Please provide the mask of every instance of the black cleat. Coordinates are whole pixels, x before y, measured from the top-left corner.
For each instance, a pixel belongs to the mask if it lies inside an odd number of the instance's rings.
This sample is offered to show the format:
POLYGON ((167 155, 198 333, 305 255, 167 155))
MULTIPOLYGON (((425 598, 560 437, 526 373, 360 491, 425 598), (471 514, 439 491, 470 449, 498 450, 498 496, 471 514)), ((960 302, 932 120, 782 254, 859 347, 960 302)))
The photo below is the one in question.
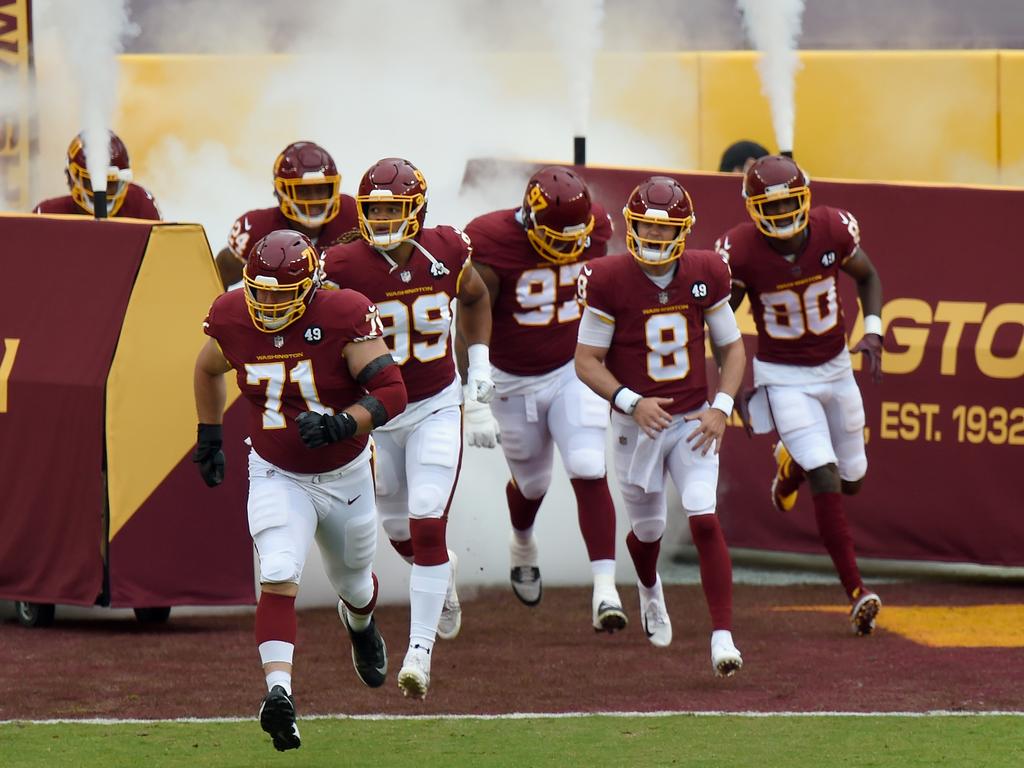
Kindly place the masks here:
POLYGON ((358 676, 366 686, 373 688, 382 686, 386 679, 388 664, 386 645, 377 627, 375 620, 372 616, 369 625, 365 630, 355 631, 349 626, 346 612, 344 622, 352 644, 352 655, 353 665, 358 676))
POLYGON ((296 723, 296 717, 293 697, 285 692, 285 688, 276 684, 265 697, 259 710, 259 718, 262 729, 272 737, 274 747, 279 751, 299 748, 301 744, 300 736, 296 723))

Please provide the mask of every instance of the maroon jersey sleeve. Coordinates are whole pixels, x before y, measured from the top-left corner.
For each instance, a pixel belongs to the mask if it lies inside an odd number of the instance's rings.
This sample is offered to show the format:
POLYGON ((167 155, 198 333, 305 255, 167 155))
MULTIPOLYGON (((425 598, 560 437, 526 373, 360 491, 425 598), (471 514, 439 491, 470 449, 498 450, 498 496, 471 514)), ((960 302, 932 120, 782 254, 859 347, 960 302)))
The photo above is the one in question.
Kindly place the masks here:
POLYGON ((610 216, 602 206, 595 202, 592 207, 595 224, 590 236, 590 244, 584 257, 586 259, 592 259, 601 257, 607 254, 608 243, 613 235, 613 224, 610 216))
POLYGON ((577 282, 577 290, 578 300, 583 302, 585 306, 592 309, 605 319, 614 320, 616 316, 614 282, 616 273, 621 271, 611 257, 592 260, 582 266, 577 282))
POLYGON ((144 188, 135 184, 129 184, 124 202, 117 215, 119 217, 153 220, 161 220, 161 216, 153 196, 144 188))
POLYGON ((831 238, 835 245, 836 251, 840 264, 844 263, 853 256, 860 244, 860 235, 859 222, 850 212, 836 208, 826 208, 831 238))
POLYGON ((241 261, 245 261, 251 248, 263 237, 276 229, 278 209, 273 208, 251 210, 236 219, 233 225, 228 238, 228 246, 236 257, 241 261))
POLYGON ((60 197, 52 198, 41 201, 34 209, 32 213, 45 214, 85 215, 87 212, 79 207, 69 195, 60 197))

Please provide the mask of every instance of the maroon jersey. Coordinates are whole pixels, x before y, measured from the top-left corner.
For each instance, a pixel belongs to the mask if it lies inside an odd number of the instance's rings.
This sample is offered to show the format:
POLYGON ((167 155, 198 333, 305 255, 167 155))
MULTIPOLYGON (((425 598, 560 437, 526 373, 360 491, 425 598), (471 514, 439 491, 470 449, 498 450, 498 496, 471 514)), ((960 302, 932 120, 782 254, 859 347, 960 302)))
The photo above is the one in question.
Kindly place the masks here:
POLYGON ((235 370, 242 395, 250 402, 249 436, 253 447, 260 456, 284 470, 304 474, 322 473, 341 467, 359 455, 366 445, 367 436, 359 436, 310 450, 301 440, 294 419, 305 410, 340 412, 365 395, 365 390, 351 377, 342 351, 348 343, 380 336, 374 325, 375 311, 369 300, 355 291, 318 291, 305 312, 298 320, 279 332, 263 332, 254 327, 241 288, 223 294, 215 300, 204 323, 204 332, 216 339, 226 358, 235 370))
MULTIPOLYGON (((286 217, 278 206, 249 211, 236 219, 229 234, 228 247, 239 260, 245 261, 252 246, 269 233, 278 230, 296 228, 297 223, 286 217)), ((345 233, 358 228, 356 202, 351 196, 342 194, 339 213, 324 225, 317 236, 310 239, 323 250, 332 245, 345 233)))
POLYGON ((457 374, 449 342, 452 320, 451 303, 457 296, 463 271, 468 264, 472 250, 468 237, 458 229, 446 225, 422 230, 415 239, 443 268, 438 268, 415 246, 405 267, 392 268, 384 256, 361 239, 328 249, 325 255, 325 270, 327 278, 342 287, 357 290, 374 301, 384 327, 384 338, 396 363, 401 366, 410 404, 433 396, 451 384, 457 374))
MULTIPOLYGON (((129 183, 123 203, 115 215, 116 218, 131 218, 151 220, 161 220, 161 215, 151 194, 142 187, 133 183, 129 183)), ((79 206, 70 195, 44 200, 37 205, 33 212, 39 214, 62 214, 92 216, 87 210, 79 206)))
POLYGON ((850 213, 832 207, 820 206, 811 209, 807 229, 808 237, 802 250, 791 262, 772 248, 751 221, 734 227, 719 239, 715 248, 729 263, 734 283, 746 289, 758 334, 757 358, 766 362, 803 366, 820 365, 836 357, 846 346, 845 326, 837 282, 841 266, 854 254, 859 244, 859 225, 850 213))
POLYGON ((516 375, 527 376, 544 374, 559 368, 573 358, 581 312, 576 296, 576 281, 584 261, 604 256, 612 233, 611 221, 603 208, 595 203, 592 208, 595 224, 590 244, 577 262, 557 266, 540 256, 530 243, 522 225, 516 218, 516 209, 495 211, 476 218, 466 227, 473 244, 473 261, 491 267, 499 279, 500 286, 493 312, 490 360, 500 370, 516 375))
POLYGON ((643 271, 631 254, 609 256, 584 265, 579 282, 580 294, 587 306, 615 324, 613 338, 605 360, 606 367, 625 386, 646 397, 667 397, 675 400, 664 409, 673 415, 700 409, 707 401, 707 381, 705 365, 704 313, 729 300, 731 292, 729 269, 720 256, 712 251, 687 249, 679 261, 676 273, 666 288, 659 288, 643 271))

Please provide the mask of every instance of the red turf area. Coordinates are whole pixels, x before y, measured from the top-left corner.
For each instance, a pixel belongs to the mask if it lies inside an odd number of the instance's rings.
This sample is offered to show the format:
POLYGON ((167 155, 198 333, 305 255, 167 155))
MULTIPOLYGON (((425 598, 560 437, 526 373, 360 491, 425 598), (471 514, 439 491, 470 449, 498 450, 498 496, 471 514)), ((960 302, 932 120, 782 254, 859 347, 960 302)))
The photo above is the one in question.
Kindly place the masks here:
MULTIPOLYGON (((622 589, 631 623, 622 634, 598 636, 589 626, 589 589, 546 589, 542 604, 533 610, 518 603, 508 589, 489 589, 463 596, 464 622, 459 638, 436 646, 429 696, 424 702, 404 700, 394 683, 407 643, 407 608, 390 606, 378 609, 378 621, 389 647, 391 664, 387 685, 375 691, 362 686, 352 669, 348 639, 331 609, 300 612, 295 691, 299 713, 394 713, 398 714, 690 710, 827 710, 884 711, 1021 709, 1024 656, 1019 648, 929 648, 882 629, 869 639, 852 637, 842 616, 824 613, 771 611, 777 605, 839 603, 838 586, 735 587, 735 637, 746 664, 734 679, 715 679, 710 668, 707 613, 699 586, 674 586, 665 588, 676 639, 667 650, 651 647, 639 627, 636 590, 622 589)), ((52 629, 27 629, 10 620, 0 626, 0 719, 253 716, 265 690, 254 645, 251 616, 173 617, 166 626, 147 630, 131 620, 60 621, 52 629)), ((964 605, 1020 602, 1020 590, 1013 587, 927 583, 888 585, 880 591, 887 605, 964 605)))

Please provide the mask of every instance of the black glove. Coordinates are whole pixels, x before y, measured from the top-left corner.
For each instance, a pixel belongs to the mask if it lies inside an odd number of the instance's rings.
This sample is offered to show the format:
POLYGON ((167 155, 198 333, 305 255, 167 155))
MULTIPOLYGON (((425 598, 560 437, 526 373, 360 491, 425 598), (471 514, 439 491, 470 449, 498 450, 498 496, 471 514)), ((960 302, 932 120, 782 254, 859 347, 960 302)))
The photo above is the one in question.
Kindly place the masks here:
POLYGON ((752 387, 741 391, 735 400, 735 409, 738 414, 748 438, 753 437, 753 431, 749 411, 749 405, 750 401, 757 391, 757 388, 752 387))
POLYGON ((881 336, 877 334, 865 334, 855 347, 851 351, 855 353, 860 352, 864 354, 870 372, 873 380, 876 384, 881 382, 882 378, 881 357, 882 359, 883 340, 881 336))
POLYGON ((358 426, 354 417, 344 411, 336 415, 320 414, 308 411, 299 414, 296 418, 301 440, 308 448, 314 448, 333 443, 353 437, 356 433, 358 426))
POLYGON ((192 461, 197 464, 204 481, 210 487, 216 487, 224 480, 225 458, 222 448, 222 424, 198 424, 197 447, 192 461))

